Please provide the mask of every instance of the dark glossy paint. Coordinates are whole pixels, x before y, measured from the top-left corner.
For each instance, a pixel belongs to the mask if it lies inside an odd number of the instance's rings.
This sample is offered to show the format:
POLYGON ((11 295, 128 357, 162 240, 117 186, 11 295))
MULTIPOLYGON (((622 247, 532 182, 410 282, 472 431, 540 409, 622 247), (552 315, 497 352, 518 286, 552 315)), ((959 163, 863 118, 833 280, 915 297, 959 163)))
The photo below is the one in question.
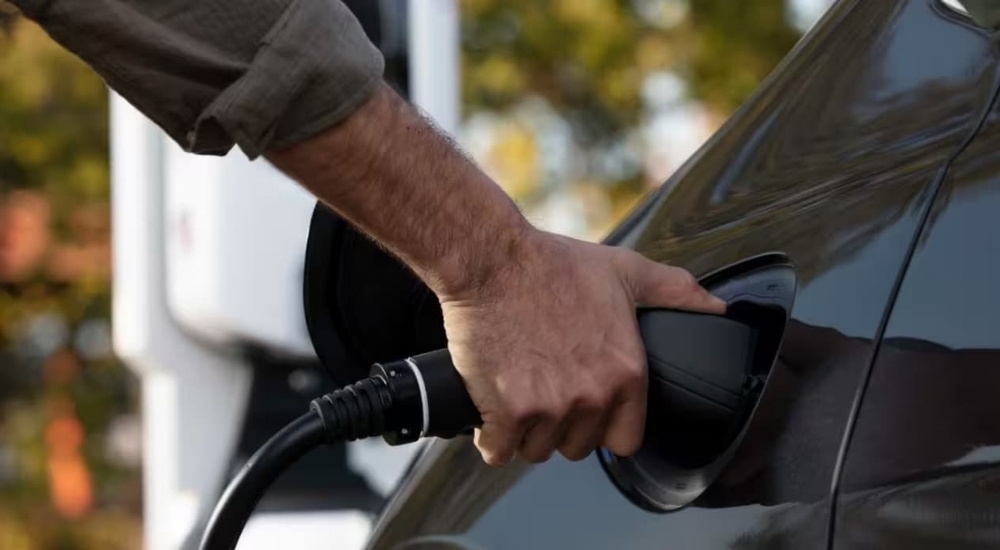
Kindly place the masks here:
POLYGON ((800 288, 766 398, 751 422, 739 454, 708 493, 687 509, 664 516, 639 509, 618 493, 594 457, 575 464, 556 458, 537 468, 517 463, 502 469, 484 467, 469 439, 431 443, 377 524, 369 548, 485 548, 496 549, 555 548, 824 548, 827 528, 822 519, 804 530, 792 519, 805 512, 823 518, 836 457, 857 388, 871 360, 878 328, 933 184, 973 130, 992 94, 994 59, 983 33, 924 0, 839 1, 762 87, 706 146, 608 240, 635 248, 656 260, 683 265, 699 275, 754 255, 774 251, 785 252, 798 270, 800 288))
POLYGON ((847 456, 838 510, 837 549, 909 548, 934 549, 1000 548, 1000 295, 1000 107, 995 105, 985 125, 949 170, 898 294, 860 411, 847 456))

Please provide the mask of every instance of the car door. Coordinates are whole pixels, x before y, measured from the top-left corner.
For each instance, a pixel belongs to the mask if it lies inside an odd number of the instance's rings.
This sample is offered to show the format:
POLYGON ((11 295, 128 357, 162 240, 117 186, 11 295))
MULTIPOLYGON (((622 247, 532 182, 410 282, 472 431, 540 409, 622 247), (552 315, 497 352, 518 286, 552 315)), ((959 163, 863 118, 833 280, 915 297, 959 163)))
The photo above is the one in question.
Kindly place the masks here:
POLYGON ((1000 183, 1000 107, 995 100, 985 124, 949 168, 938 189, 892 309, 860 405, 839 480, 834 546, 838 549, 900 548, 961 550, 1000 547, 1000 381, 1000 183))
POLYGON ((668 514, 656 513, 620 479, 610 476, 607 462, 595 456, 574 464, 557 457, 538 467, 517 462, 499 470, 484 466, 469 438, 431 443, 379 520, 369 548, 681 548, 691 550, 729 548, 825 548, 831 481, 855 394, 872 358, 880 325, 912 241, 939 176, 975 130, 994 91, 995 64, 991 46, 981 31, 929 0, 861 1, 839 1, 730 121, 681 170, 624 221, 606 242, 631 247, 656 260, 681 265, 700 276, 770 252, 782 252, 796 269, 799 288, 764 395, 734 456, 690 506, 668 514))

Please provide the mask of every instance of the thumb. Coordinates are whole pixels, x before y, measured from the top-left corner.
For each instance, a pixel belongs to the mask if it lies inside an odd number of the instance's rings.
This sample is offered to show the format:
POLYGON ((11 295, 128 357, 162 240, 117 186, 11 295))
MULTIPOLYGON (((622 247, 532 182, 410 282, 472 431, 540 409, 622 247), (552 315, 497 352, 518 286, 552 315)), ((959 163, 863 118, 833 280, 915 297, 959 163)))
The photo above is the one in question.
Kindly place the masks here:
POLYGON ((634 299, 638 304, 656 307, 664 307, 719 314, 726 312, 726 305, 724 301, 707 292, 690 272, 681 268, 658 263, 647 259, 639 254, 635 254, 631 263, 629 277, 632 287, 634 299))

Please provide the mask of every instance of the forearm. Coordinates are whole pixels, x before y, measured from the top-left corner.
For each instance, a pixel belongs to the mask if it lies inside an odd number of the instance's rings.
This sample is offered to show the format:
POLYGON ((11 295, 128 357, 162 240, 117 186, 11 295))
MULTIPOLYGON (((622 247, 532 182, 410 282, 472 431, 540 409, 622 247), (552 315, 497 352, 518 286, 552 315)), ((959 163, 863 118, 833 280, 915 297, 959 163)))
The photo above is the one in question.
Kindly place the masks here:
POLYGON ((686 271, 652 262, 632 251, 576 241, 534 230, 503 191, 430 124, 382 82, 383 59, 347 6, 338 1, 240 0, 14 0, 57 40, 93 66, 114 89, 162 127, 183 149, 204 154, 226 154, 235 143, 252 159, 263 152, 271 162, 404 261, 439 297, 449 351, 484 421, 474 440, 489 464, 505 464, 517 452, 530 461, 544 460, 557 448, 566 458, 581 459, 600 444, 619 456, 634 453, 642 439, 646 400, 645 359, 635 321, 636 304, 722 313, 726 304, 706 293, 686 271))
POLYGON ((363 106, 342 123, 294 146, 264 154, 268 159, 351 222, 398 256, 439 294, 455 295, 483 286, 516 252, 531 228, 506 194, 428 121, 384 84, 363 106))

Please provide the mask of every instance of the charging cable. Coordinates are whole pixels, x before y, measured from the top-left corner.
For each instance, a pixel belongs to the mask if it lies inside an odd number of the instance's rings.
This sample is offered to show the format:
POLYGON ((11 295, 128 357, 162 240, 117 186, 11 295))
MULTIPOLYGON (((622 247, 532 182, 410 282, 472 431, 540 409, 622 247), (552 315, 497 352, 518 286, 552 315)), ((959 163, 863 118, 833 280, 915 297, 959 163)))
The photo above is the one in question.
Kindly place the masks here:
MULTIPOLYGON (((655 473, 688 463, 702 465, 738 439, 747 419, 757 405, 777 350, 778 338, 787 318, 784 309, 767 308, 747 302, 732 302, 725 316, 657 308, 641 308, 637 318, 649 369, 648 401, 652 404, 646 426, 656 425, 654 441, 670 440, 655 451, 617 460, 613 469, 630 468, 626 482, 644 495, 663 492, 655 473)), ((391 446, 412 442, 422 437, 450 438, 481 424, 480 416, 447 350, 439 350, 399 361, 374 365, 366 379, 312 401, 309 413, 287 425, 258 450, 226 489, 209 522, 200 550, 234 550, 244 525, 264 492, 284 470, 306 453, 322 444, 382 436, 391 446)), ((672 504, 659 502, 659 509, 672 504)))
POLYGON ((469 395, 462 379, 454 367, 448 350, 439 350, 399 361, 374 365, 366 379, 332 392, 312 401, 309 412, 290 423, 267 441, 250 459, 225 490, 208 523, 200 545, 200 550, 235 550, 242 531, 259 500, 274 481, 288 468, 308 452, 324 444, 381 436, 391 445, 410 443, 422 437, 451 438, 481 424, 480 416, 469 395))

